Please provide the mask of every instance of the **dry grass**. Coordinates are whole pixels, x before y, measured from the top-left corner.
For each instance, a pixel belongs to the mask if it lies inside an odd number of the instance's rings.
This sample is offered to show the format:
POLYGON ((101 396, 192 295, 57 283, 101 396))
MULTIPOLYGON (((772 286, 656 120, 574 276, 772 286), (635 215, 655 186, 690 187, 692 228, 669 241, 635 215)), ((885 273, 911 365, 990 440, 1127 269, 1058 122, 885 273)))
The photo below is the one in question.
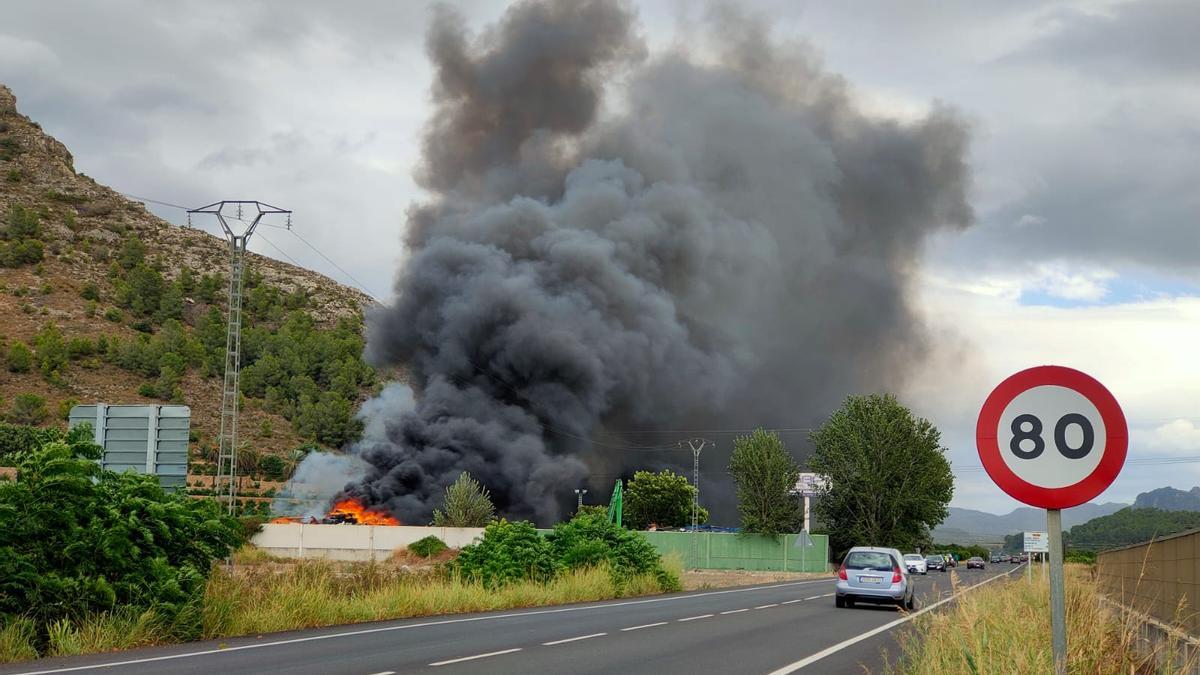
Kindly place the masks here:
MULTIPOLYGON (((1035 573, 1032 582, 1023 577, 987 585, 967 593, 945 611, 928 613, 915 620, 913 627, 901 634, 902 661, 897 665, 888 665, 888 673, 980 673, 1037 674, 1053 672, 1048 581, 1035 573)), ((1072 673, 1111 675, 1148 672, 1167 673, 1188 671, 1155 666, 1155 654, 1138 651, 1136 619, 1103 601, 1086 565, 1066 565, 1066 603, 1069 668, 1072 673)), ((957 586, 957 575, 952 575, 952 582, 957 586)))

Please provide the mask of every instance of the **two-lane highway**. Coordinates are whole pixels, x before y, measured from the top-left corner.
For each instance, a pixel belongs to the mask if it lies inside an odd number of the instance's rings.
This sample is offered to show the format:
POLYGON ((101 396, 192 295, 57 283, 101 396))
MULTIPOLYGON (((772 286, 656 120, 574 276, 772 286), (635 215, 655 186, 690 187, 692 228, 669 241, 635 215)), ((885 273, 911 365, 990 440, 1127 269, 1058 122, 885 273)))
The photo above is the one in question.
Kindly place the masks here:
MULTIPOLYGON (((0 673, 169 673, 234 675, 277 672, 319 675, 377 675, 385 673, 516 673, 539 672, 606 673, 669 675, 673 673, 764 673, 812 665, 813 672, 858 672, 879 666, 881 648, 889 646, 895 659, 894 628, 912 615, 889 607, 834 608, 832 578, 528 610, 430 617, 135 650, 114 654, 45 660, 0 668, 0 673)), ((927 607, 950 596, 949 574, 915 575, 920 606, 927 607)), ((985 571, 957 570, 964 587, 986 583, 1024 566, 995 565, 985 571)))

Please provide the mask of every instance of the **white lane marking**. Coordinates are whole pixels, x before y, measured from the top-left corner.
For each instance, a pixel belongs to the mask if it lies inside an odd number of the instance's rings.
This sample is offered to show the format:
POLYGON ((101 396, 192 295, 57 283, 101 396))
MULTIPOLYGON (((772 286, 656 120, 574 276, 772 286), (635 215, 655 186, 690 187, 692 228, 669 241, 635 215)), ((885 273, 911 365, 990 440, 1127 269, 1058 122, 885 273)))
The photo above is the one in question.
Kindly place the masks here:
POLYGON ((742 608, 744 609, 739 609, 719 612, 721 615, 725 615, 743 612, 749 611, 749 608, 742 608))
POLYGON ((429 665, 435 667, 484 658, 517 652, 522 650, 522 648, 513 648, 509 649, 470 656, 430 663, 429 665))
POLYGON ((779 603, 771 603, 773 604, 768 604, 754 607, 755 610, 759 610, 778 606, 779 603))
POLYGON ((828 583, 829 578, 753 587, 730 589, 685 595, 607 603, 603 604, 517 612, 512 613, 451 619, 365 629, 318 635, 267 642, 262 642, 223 648, 213 648, 184 653, 79 666, 21 672, 12 675, 43 675, 51 673, 73 672, 171 660, 185 658, 292 644, 343 637, 348 637, 416 628, 538 615, 593 610, 634 605, 684 600, 701 597, 784 588, 815 583, 828 583))
POLYGON ((801 602, 805 600, 804 598, 799 598, 801 599, 797 599, 786 601, 779 604, 787 605, 785 604, 791 604, 801 602))
POLYGON ((707 618, 714 616, 714 614, 704 614, 706 615, 701 615, 684 618, 676 620, 679 622, 687 622, 700 619, 707 618))
POLYGON ((804 598, 802 599, 804 600, 811 600, 818 599, 822 597, 821 595, 813 595, 815 596, 811 596, 804 598))
POLYGON ((604 632, 586 635, 542 643, 543 646, 550 646, 573 642, 607 635, 608 634, 604 632))
POLYGON ((659 626, 667 624, 669 622, 663 621, 659 622, 635 626, 619 629, 624 632, 629 631, 638 630, 646 628, 659 626))
POLYGON ((999 575, 994 576, 964 589, 956 594, 952 595, 922 609, 832 646, 805 658, 782 667, 770 673, 769 675, 787 675, 816 662, 841 650, 914 619, 919 616, 955 599, 960 596, 978 587, 1009 575, 1019 567, 999 575))
POLYGON ((374 675, 396 675, 394 671, 382 671, 377 673, 371 674, 374 675))
POLYGON ((835 593, 828 593, 821 596, 819 597, 831 597, 835 595, 835 593))

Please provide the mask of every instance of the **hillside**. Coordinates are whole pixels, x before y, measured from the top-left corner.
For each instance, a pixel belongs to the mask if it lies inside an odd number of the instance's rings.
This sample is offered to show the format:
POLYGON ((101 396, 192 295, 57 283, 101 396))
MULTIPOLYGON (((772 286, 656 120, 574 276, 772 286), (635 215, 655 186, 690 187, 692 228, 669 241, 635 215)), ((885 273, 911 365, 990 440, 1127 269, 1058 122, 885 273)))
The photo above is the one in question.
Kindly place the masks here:
MULTIPOLYGON (((75 171, 70 151, 17 110, 13 92, 0 84, 0 365, 0 413, 7 422, 61 425, 67 408, 75 402, 140 403, 173 401, 191 406, 195 470, 205 473, 204 458, 213 456, 218 421, 224 344, 227 249, 224 240, 197 229, 176 227, 146 211, 145 207, 75 171)), ((253 254, 247 261, 242 393, 246 396, 241 429, 251 466, 259 455, 285 455, 301 445, 340 445, 358 433, 352 411, 376 386, 375 372, 362 361, 362 313, 370 298, 311 271, 253 254)))
MULTIPOLYGON (((941 542, 957 542, 982 540, 993 541, 1002 540, 1004 535, 1024 531, 1043 531, 1046 526, 1044 510, 1020 506, 1007 514, 999 515, 976 510, 951 507, 947 518, 934 531, 935 540, 941 542), (971 539, 963 539, 964 533, 968 533, 971 539)), ((1096 504, 1088 503, 1076 507, 1063 510, 1064 529, 1096 518, 1108 515, 1128 506, 1127 504, 1113 503, 1096 504)))
POLYGON ((1164 487, 1139 494, 1134 503, 1134 508, 1153 508, 1168 511, 1200 511, 1200 485, 1188 491, 1181 490, 1170 487, 1164 487))
POLYGON ((1063 535, 1069 547, 1086 550, 1099 550, 1143 542, 1155 537, 1160 537, 1200 527, 1200 513, 1193 511, 1170 511, 1151 508, 1138 508, 1130 507, 1073 527, 1063 535))

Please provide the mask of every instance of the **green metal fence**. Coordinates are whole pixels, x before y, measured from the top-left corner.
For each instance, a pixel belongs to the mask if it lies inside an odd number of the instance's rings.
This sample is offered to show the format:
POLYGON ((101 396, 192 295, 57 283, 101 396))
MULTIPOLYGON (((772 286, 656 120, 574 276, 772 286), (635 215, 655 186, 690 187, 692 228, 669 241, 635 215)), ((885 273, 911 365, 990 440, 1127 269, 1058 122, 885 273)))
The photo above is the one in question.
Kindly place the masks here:
POLYGON ((796 546, 799 535, 791 534, 774 537, 728 533, 698 532, 641 532, 664 555, 676 553, 687 567, 702 569, 738 569, 768 571, 825 572, 828 568, 828 540, 826 535, 811 535, 811 546, 796 546))

